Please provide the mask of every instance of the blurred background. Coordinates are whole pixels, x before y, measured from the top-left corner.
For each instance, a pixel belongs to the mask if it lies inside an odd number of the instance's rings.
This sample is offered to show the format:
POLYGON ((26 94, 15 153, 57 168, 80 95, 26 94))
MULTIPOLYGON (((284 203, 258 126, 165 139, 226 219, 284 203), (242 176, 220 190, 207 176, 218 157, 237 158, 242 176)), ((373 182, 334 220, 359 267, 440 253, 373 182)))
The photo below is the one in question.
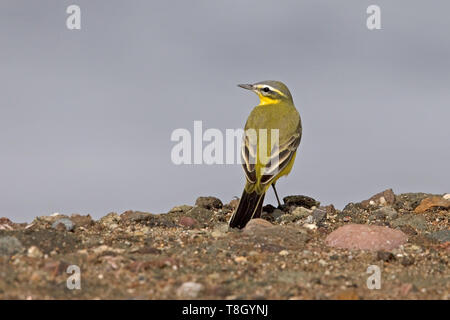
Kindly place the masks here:
MULTIPOLYGON (((193 120, 203 120, 203 128, 242 128, 249 113, 259 100, 255 95, 238 88, 236 84, 272 79, 283 81, 289 86, 303 121, 304 131, 295 166, 290 176, 276 184, 280 195, 303 194, 341 209, 349 201, 359 201, 387 188, 393 188, 395 192, 450 193, 450 38, 449 1, 418 2, 377 0, 239 1, 111 1, 42 1, 3 0, 0 4, 0 215, 17 222, 30 221, 37 215, 83 213, 98 218, 112 211, 119 213, 128 209, 160 213, 180 204, 193 204, 199 195, 216 196, 227 202, 242 192, 244 176, 240 165, 174 165, 171 161, 171 150, 175 144, 169 139, 174 129, 185 128, 193 132, 193 120), (372 4, 380 5, 382 30, 368 31, 366 8, 372 4), (66 9, 71 3, 81 6, 81 30, 68 30, 66 9)), ((270 191, 265 203, 275 203, 274 194, 270 191)))

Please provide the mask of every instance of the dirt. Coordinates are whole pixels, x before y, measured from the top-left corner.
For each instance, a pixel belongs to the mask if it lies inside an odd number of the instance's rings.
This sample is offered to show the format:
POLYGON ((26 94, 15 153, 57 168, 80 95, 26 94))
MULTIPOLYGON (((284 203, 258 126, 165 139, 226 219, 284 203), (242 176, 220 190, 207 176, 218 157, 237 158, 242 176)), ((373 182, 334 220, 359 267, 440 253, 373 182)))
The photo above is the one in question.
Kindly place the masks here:
POLYGON ((200 197, 193 206, 181 205, 164 214, 129 211, 120 214, 110 213, 98 220, 93 220, 89 215, 55 216, 38 217, 31 224, 19 224, 0 217, 0 299, 446 299, 450 299, 449 242, 449 226, 450 209, 443 195, 412 193, 396 195, 389 189, 360 202, 351 203, 342 210, 337 210, 331 205, 319 207, 323 200, 318 201, 306 196, 290 196, 280 209, 267 205, 261 219, 252 221, 244 230, 228 230, 227 222, 237 204, 236 199, 226 204, 214 197, 200 197), (355 223, 384 226, 402 231, 409 238, 405 244, 388 251, 336 249, 327 245, 325 239, 332 232, 342 226, 355 223), (369 277, 374 276, 374 267, 380 270, 380 289, 368 285, 369 277))

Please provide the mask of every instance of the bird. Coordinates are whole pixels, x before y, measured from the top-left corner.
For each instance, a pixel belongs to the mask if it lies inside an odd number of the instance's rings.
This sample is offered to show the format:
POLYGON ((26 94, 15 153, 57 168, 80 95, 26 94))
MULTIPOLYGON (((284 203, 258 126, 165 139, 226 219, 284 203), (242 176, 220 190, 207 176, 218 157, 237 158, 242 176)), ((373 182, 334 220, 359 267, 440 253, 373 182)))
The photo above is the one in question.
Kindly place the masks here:
POLYGON ((238 205, 229 221, 229 228, 243 229, 250 220, 261 216, 263 203, 266 191, 272 186, 276 196, 279 208, 281 205, 275 185, 279 178, 289 174, 293 166, 302 135, 302 124, 300 115, 294 104, 292 96, 287 86, 280 81, 269 80, 250 84, 241 84, 237 86, 255 92, 260 100, 259 105, 253 108, 246 122, 241 149, 242 166, 245 173, 246 183, 238 205))

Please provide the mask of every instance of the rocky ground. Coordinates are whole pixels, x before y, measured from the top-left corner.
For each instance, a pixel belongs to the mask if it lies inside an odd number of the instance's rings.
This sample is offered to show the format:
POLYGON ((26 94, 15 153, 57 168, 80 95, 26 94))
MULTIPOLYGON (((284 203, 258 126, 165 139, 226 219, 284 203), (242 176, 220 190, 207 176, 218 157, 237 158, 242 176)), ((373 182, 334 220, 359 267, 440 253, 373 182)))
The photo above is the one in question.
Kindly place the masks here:
POLYGON ((184 205, 173 208, 169 213, 157 215, 143 212, 128 211, 121 214, 111 213, 95 222, 89 215, 57 215, 38 217, 30 224, 17 224, 6 218, 0 218, 0 299, 344 299, 450 299, 449 255, 450 251, 450 194, 436 195, 422 193, 394 194, 390 189, 361 202, 349 203, 341 212, 331 205, 322 206, 314 199, 304 196, 287 196, 282 209, 266 205, 261 219, 252 220, 243 231, 228 230, 227 222, 238 200, 223 205, 218 198, 204 197, 197 199, 195 206, 184 205), (380 272, 380 289, 376 287, 377 266, 380 272), (80 270, 79 283, 76 270, 80 270))

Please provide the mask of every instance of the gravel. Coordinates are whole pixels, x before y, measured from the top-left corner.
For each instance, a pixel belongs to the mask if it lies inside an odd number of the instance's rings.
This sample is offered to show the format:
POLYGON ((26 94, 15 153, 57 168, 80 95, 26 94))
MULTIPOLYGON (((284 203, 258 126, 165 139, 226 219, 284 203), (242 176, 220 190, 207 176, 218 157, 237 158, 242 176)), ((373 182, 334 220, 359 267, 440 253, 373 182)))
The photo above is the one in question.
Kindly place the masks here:
POLYGON ((449 231, 450 211, 444 206, 434 206, 422 213, 413 212, 426 198, 443 196, 423 193, 393 194, 389 189, 362 201, 349 204, 342 211, 330 205, 320 207, 317 200, 303 195, 288 197, 290 205, 283 205, 283 214, 276 220, 272 215, 277 209, 265 206, 271 213, 265 212, 260 219, 252 219, 243 230, 229 229, 227 224, 237 203, 236 198, 219 208, 218 202, 208 196, 189 205, 178 205, 167 213, 158 214, 136 211, 126 211, 122 214, 110 213, 98 220, 93 220, 89 215, 53 216, 38 217, 30 224, 18 224, 0 216, 0 225, 7 226, 0 230, 0 299, 245 299, 449 299, 450 279, 448 270, 450 251, 449 231), (71 265, 79 266, 81 273, 81 290, 67 290, 65 285, 68 278, 67 269, 71 265), (367 289, 368 267, 374 265, 381 269, 382 284, 379 290, 367 289), (60 219, 69 219, 75 225, 69 233, 64 223, 53 224, 60 219))

